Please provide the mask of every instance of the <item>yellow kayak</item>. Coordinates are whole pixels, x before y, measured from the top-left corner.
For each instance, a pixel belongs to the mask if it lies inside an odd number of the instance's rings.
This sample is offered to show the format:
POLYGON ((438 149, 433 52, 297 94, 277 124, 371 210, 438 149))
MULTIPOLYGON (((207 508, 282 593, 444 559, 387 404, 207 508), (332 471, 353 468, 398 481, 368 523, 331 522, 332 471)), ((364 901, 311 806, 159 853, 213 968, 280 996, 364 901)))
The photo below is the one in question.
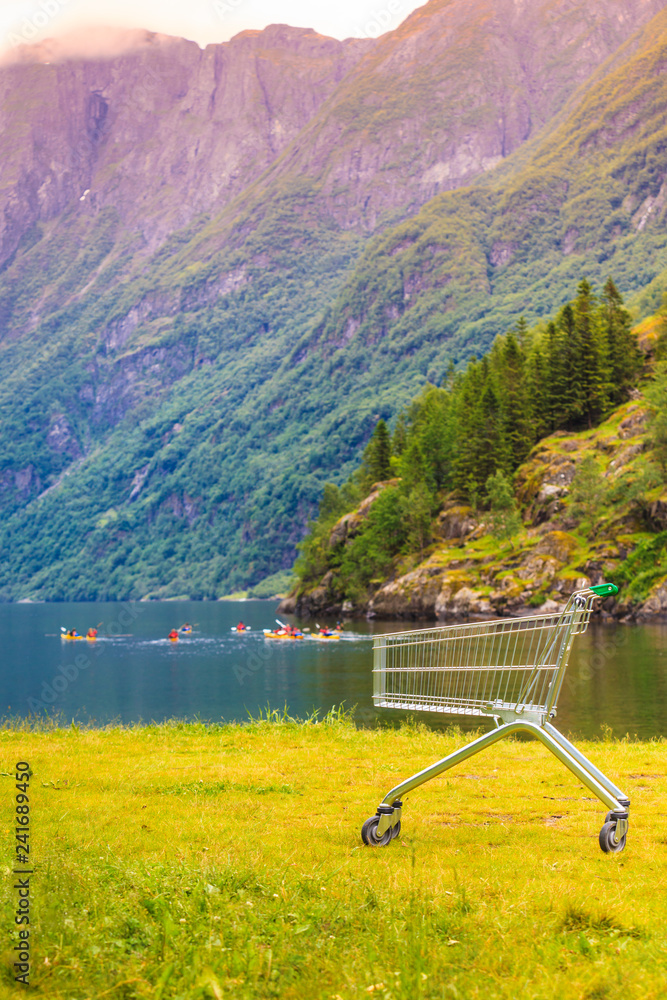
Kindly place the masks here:
POLYGON ((267 629, 263 630, 264 638, 268 639, 285 640, 302 640, 306 637, 302 634, 290 634, 283 632, 275 632, 267 629))
POLYGON ((340 641, 340 635, 336 633, 334 634, 328 635, 320 633, 318 634, 313 633, 310 636, 311 639, 318 641, 340 641))

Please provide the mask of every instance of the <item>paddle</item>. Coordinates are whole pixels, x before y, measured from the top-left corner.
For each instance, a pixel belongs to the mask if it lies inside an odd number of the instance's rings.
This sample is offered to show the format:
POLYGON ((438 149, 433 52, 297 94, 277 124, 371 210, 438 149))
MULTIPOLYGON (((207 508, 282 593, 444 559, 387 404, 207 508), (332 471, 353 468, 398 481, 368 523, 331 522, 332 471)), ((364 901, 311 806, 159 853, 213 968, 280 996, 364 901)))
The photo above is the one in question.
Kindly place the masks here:
MULTIPOLYGON (((45 634, 46 637, 57 637, 60 635, 66 634, 69 630, 61 626, 61 632, 57 633, 45 634)), ((126 633, 122 634, 115 634, 107 638, 114 638, 133 637, 133 633, 126 633)), ((81 638, 85 638, 85 636, 78 636, 81 638)), ((98 638, 105 638, 105 637, 98 636, 98 638)))

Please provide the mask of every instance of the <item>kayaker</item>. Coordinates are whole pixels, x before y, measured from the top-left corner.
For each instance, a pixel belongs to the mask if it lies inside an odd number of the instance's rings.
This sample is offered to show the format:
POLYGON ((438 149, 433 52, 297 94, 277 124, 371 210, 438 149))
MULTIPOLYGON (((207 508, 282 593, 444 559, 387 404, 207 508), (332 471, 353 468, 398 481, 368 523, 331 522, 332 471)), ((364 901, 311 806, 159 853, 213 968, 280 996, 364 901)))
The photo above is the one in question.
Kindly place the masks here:
POLYGON ((88 629, 87 634, 87 639, 96 639, 98 633, 96 628, 92 627, 88 629))
POLYGON ((186 623, 181 627, 180 631, 185 633, 186 632, 190 632, 192 631, 192 627, 189 623, 186 623))
POLYGON ((172 629, 168 635, 168 639, 173 640, 177 640, 179 635, 177 630, 176 629, 172 629))
POLYGON ((75 629, 70 629, 66 631, 67 638, 73 639, 77 637, 77 633, 75 629))
POLYGON ((239 621, 239 622, 236 628, 237 632, 244 632, 246 627, 242 621, 239 621))

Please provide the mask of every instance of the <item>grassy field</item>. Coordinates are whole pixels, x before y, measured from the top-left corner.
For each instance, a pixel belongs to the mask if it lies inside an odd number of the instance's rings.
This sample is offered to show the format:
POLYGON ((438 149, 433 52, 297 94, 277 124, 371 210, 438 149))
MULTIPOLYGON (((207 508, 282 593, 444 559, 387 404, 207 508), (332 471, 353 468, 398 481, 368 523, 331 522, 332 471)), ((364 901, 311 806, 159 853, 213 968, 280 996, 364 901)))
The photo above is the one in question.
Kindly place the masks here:
POLYGON ((603 855, 596 840, 606 810, 542 747, 533 742, 507 741, 415 792, 404 803, 402 836, 387 848, 365 848, 359 828, 391 786, 468 739, 455 729, 443 736, 413 724, 400 729, 356 730, 345 718, 300 724, 276 718, 242 725, 175 724, 132 729, 23 731, 10 727, 0 730, 4 885, 1 997, 26 996, 25 987, 12 983, 15 895, 12 891, 14 764, 26 759, 33 770, 30 795, 33 866, 31 926, 33 954, 29 995, 57 998, 298 998, 338 1000, 369 996, 388 998, 573 998, 593 1000, 664 997, 667 974, 667 818, 662 809, 666 788, 664 742, 602 742, 579 745, 629 793, 632 803, 629 843, 622 855, 603 855))

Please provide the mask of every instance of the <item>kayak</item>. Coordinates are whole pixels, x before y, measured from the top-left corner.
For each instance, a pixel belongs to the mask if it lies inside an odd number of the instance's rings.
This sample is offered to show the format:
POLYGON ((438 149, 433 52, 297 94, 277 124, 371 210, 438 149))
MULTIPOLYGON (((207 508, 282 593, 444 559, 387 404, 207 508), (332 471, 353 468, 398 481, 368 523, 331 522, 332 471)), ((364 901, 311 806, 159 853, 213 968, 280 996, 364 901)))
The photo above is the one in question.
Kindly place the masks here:
POLYGON ((276 632, 269 630, 263 629, 264 638, 268 639, 285 640, 301 640, 306 637, 300 633, 294 634, 290 634, 283 632, 276 632))
POLYGON ((237 633, 242 633, 251 631, 251 627, 249 626, 244 627, 246 628, 240 629, 237 627, 233 627, 229 630, 237 633))
POLYGON ((340 634, 334 634, 328 635, 319 633, 321 634, 311 634, 310 638, 317 641, 340 641, 340 634))
POLYGON ((70 636, 65 634, 61 634, 61 639, 65 641, 75 641, 86 640, 88 637, 80 635, 70 636))

